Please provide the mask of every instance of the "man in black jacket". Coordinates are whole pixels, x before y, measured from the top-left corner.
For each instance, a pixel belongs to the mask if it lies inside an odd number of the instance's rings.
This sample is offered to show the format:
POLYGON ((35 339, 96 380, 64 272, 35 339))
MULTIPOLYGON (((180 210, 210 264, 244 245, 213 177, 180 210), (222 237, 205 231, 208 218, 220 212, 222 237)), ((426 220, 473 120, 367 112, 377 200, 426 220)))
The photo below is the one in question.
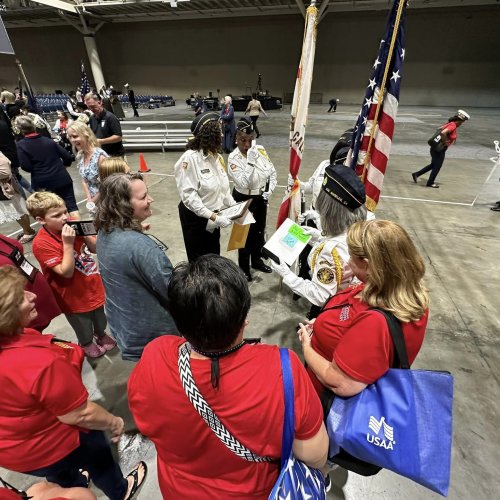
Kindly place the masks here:
POLYGON ((135 94, 133 90, 133 89, 130 88, 128 83, 127 82, 124 86, 126 90, 128 93, 129 102, 132 108, 134 113, 134 117, 139 117, 139 115, 137 109, 135 98, 135 94))

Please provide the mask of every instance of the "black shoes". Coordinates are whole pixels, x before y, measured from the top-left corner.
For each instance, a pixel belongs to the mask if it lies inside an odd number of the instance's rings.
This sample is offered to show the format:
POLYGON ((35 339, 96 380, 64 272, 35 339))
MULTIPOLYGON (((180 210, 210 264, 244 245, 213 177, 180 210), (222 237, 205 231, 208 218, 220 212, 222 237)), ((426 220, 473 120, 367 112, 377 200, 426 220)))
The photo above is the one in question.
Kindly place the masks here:
POLYGON ((252 267, 254 269, 261 271, 265 273, 271 273, 272 271, 271 267, 265 265, 263 261, 259 261, 259 262, 253 264, 252 267))
POLYGON ((431 185, 426 185, 426 187, 437 188, 439 188, 439 185, 435 184, 429 184, 431 185))
POLYGON ((244 272, 245 276, 247 280, 247 282, 252 282, 253 280, 252 276, 251 276, 250 272, 244 272))
POLYGON ((413 178, 414 183, 417 183, 417 179, 418 179, 417 175, 414 173, 410 174, 412 175, 412 180, 413 178))

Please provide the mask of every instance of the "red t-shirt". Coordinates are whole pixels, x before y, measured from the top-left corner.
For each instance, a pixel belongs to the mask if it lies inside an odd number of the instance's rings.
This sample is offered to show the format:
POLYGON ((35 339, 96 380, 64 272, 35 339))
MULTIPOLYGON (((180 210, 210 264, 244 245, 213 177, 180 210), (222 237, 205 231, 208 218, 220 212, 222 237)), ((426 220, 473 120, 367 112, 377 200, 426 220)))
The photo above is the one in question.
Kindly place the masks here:
POLYGON ((445 130, 449 133, 447 135, 447 139, 445 142, 446 146, 449 146, 456 142, 457 136, 457 126, 455 122, 450 122, 440 127, 442 131, 446 131, 445 130))
POLYGON ((50 232, 43 226, 34 239, 32 247, 34 255, 40 263, 42 271, 50 285, 61 308, 64 313, 79 313, 92 311, 104 305, 104 289, 95 259, 90 254, 86 254, 83 250, 85 243, 83 237, 76 237, 74 243, 74 250, 75 266, 73 276, 69 278, 64 278, 51 269, 62 262, 63 256, 63 244, 60 236, 50 232))
MULTIPOLYGON (((284 401, 279 348, 271 345, 246 345, 235 352, 220 359, 220 379, 218 391, 211 386, 211 360, 191 359, 191 367, 197 386, 215 413, 236 438, 257 455, 275 457, 278 463, 251 463, 238 457, 225 447, 197 412, 188 399, 180 382, 178 370, 178 350, 184 339, 171 336, 162 336, 149 343, 130 377, 128 385, 129 405, 139 430, 154 442, 157 452, 159 485, 164 498, 267 498, 278 476, 284 414, 284 401)), ((290 352, 295 394, 295 437, 304 441, 318 434, 323 418, 321 404, 300 361, 294 353, 290 352)))
MULTIPOLYGON (((51 322, 53 318, 61 314, 61 310, 57 303, 53 293, 43 274, 37 271, 33 282, 28 280, 24 289, 36 294, 37 298, 35 304, 38 314, 37 318, 30 323, 28 327, 38 330, 46 327, 51 322)), ((24 255, 23 247, 18 241, 0 234, 0 251, 9 254, 13 251, 6 241, 14 246, 24 255)), ((10 258, 0 253, 0 266, 7 265, 15 265, 10 258)))
POLYGON ((69 343, 52 343, 53 335, 43 335, 31 329, 25 329, 23 334, 0 338, 0 432, 0 466, 14 471, 23 472, 48 466, 63 458, 79 446, 79 432, 78 428, 64 424, 58 420, 57 416, 62 416, 76 409, 87 401, 88 393, 82 382, 81 370, 84 354, 79 346, 69 343))
MULTIPOLYGON (((364 284, 339 293, 332 297, 326 305, 324 312, 320 313, 315 322, 311 342, 313 349, 327 360, 334 360, 340 369, 346 374, 352 378, 367 384, 373 383, 384 374, 392 366, 394 349, 393 343, 385 317, 380 312, 369 310, 370 306, 355 296, 362 291, 364 284)), ((402 323, 402 328, 410 364, 414 361, 422 345, 428 318, 428 311, 416 322, 402 323)), ((324 388, 312 371, 308 369, 309 374, 317 391, 320 395, 324 388)))

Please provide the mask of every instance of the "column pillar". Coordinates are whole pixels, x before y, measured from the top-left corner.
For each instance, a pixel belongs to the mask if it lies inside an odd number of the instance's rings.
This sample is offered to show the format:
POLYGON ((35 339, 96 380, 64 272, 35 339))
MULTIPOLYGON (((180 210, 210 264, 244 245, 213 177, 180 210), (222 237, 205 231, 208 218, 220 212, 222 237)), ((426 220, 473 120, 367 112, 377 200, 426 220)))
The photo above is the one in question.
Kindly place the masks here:
POLYGON ((96 43, 94 34, 84 34, 84 41, 92 73, 95 86, 98 92, 105 84, 105 80, 103 75, 102 68, 96 43))

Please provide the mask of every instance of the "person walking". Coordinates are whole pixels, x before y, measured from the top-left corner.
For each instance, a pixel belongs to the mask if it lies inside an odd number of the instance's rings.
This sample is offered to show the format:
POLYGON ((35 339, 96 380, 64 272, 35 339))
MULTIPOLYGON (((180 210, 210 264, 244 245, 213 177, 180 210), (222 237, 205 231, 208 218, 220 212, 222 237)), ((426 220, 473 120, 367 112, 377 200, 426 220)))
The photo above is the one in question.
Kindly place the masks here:
POLYGON ((412 179, 416 184, 418 177, 430 171, 432 171, 426 183, 426 187, 439 188, 439 185, 435 183, 436 178, 439 173, 444 161, 447 149, 456 142, 457 136, 457 128, 461 126, 464 122, 470 118, 469 114, 462 110, 458 110, 456 114, 449 119, 447 124, 445 124, 439 127, 441 138, 440 142, 436 145, 431 145, 430 149, 431 163, 417 172, 412 173, 412 179))
POLYGON ((229 96, 225 96, 224 100, 224 104, 221 111, 220 116, 222 121, 223 143, 222 147, 223 151, 227 154, 231 153, 234 149, 235 145, 235 139, 236 127, 234 115, 234 109, 232 105, 232 98, 229 96))
POLYGON ((127 82, 124 86, 127 92, 130 105, 132 107, 133 111, 133 116, 135 117, 139 117, 139 115, 137 109, 134 90, 130 87, 128 83, 127 82))
POLYGON ((257 126, 257 121, 259 117, 261 112, 267 117, 268 116, 264 110, 259 100, 257 100, 257 93, 252 93, 252 99, 249 103, 246 109, 245 114, 249 114, 250 117, 253 123, 253 127, 257 135, 257 139, 261 135, 257 126))

